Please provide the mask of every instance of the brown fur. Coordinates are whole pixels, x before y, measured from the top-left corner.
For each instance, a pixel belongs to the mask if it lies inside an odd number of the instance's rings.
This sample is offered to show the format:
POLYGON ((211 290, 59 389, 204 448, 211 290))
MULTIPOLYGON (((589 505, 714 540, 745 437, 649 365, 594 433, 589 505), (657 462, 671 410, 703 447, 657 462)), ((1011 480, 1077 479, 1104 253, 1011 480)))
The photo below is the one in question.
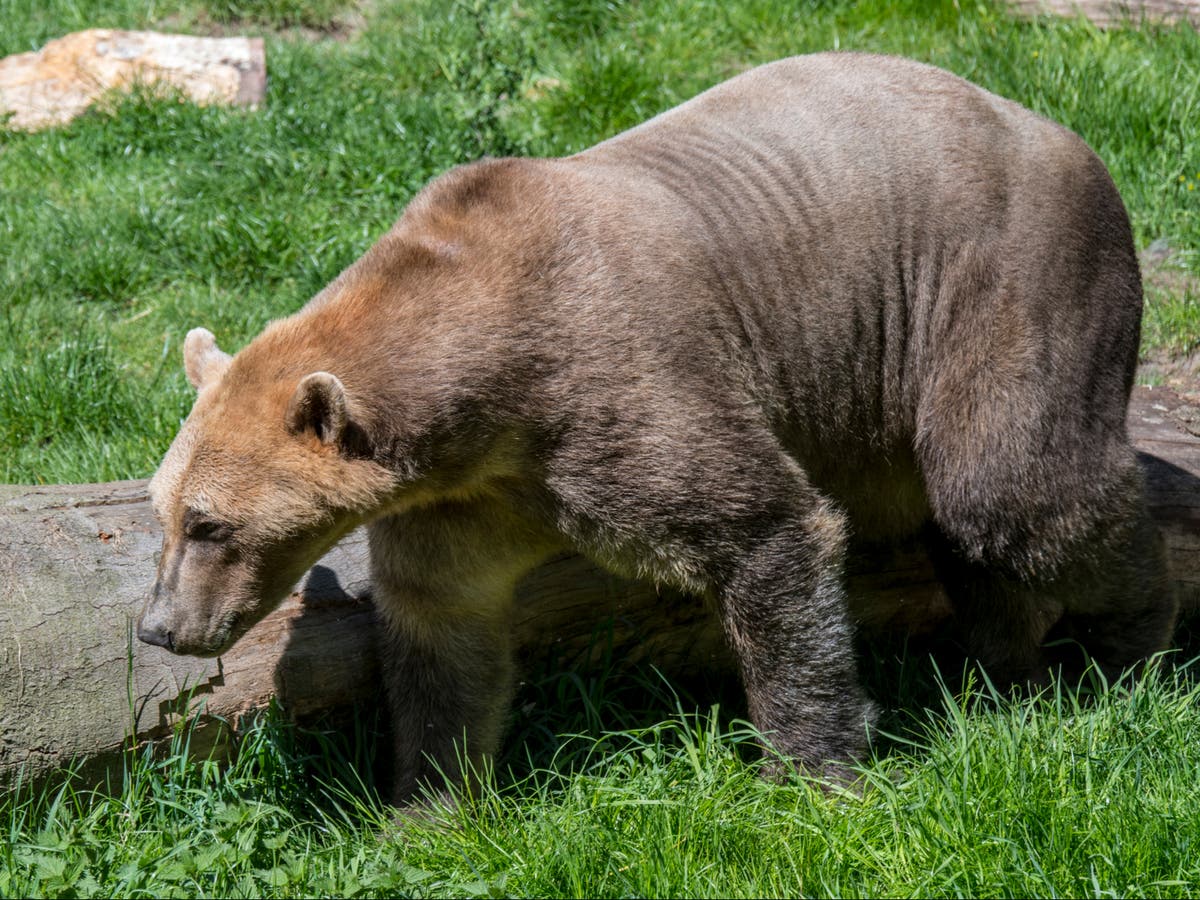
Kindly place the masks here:
POLYGON ((786 754, 814 770, 862 751, 871 712, 857 679, 841 568, 848 540, 881 541, 927 529, 956 605, 960 640, 999 677, 1037 678, 1051 661, 1042 643, 1055 623, 1115 668, 1163 647, 1176 614, 1123 422, 1138 342, 1142 290, 1125 210, 1102 164, 1074 134, 939 70, 897 59, 830 53, 762 66, 585 153, 562 160, 490 160, 453 170, 420 193, 391 232, 296 315, 274 324, 230 361, 203 332, 188 337, 187 369, 201 393, 151 487, 166 536, 159 580, 138 634, 180 652, 219 653, 278 601, 291 582, 350 527, 369 522, 376 595, 386 626, 400 802, 440 767, 455 780, 462 739, 473 762, 497 746, 512 686, 511 609, 514 582, 553 553, 573 548, 616 570, 694 591, 714 602, 739 661, 754 723, 786 754))

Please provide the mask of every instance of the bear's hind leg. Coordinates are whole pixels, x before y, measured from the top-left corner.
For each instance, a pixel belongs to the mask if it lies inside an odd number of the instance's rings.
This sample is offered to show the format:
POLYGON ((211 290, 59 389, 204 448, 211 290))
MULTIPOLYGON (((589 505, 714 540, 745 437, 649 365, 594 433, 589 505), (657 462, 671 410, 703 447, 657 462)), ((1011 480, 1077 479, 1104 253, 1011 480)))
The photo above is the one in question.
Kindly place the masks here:
MULTIPOLYGON (((1053 662, 1043 643, 1065 611, 1063 599, 1052 584, 1034 584, 1029 580, 965 558, 956 542, 939 532, 928 536, 927 543, 938 579, 942 582, 953 611, 946 638, 952 648, 973 665, 979 666, 996 687, 1003 689, 1013 686, 1039 686, 1046 683, 1053 662)), ((946 662, 953 670, 961 661, 952 658, 946 662)))
POLYGON ((984 391, 976 390, 971 417, 944 417, 926 425, 923 453, 924 474, 935 523, 946 541, 934 558, 954 608, 954 631, 969 657, 983 665, 997 684, 1012 682, 1044 683, 1050 668, 1061 668, 1069 679, 1080 674, 1079 655, 1062 646, 1045 648, 1046 639, 1075 638, 1106 672, 1113 673, 1167 646, 1177 606, 1167 586, 1162 543, 1145 507, 1141 470, 1122 430, 1093 412, 1072 422, 1066 410, 1039 409, 1035 392, 1024 410, 1010 400, 1023 386, 1010 386, 1008 413, 998 404, 983 404, 984 391))
POLYGON ((1097 545, 1103 562, 1072 578, 1073 586, 1068 612, 1053 635, 1067 643, 1052 650, 1067 678, 1076 679, 1082 674, 1082 664, 1093 663, 1110 681, 1168 646, 1174 633, 1179 603, 1167 577, 1165 551, 1161 535, 1144 505, 1127 519, 1113 524, 1097 545))

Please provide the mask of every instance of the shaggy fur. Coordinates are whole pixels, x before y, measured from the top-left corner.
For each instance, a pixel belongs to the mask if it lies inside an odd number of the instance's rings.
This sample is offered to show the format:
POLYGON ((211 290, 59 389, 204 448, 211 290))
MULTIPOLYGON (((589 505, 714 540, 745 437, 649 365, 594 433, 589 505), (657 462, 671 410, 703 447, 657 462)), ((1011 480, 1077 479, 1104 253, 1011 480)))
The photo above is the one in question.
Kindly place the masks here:
POLYGON ((1078 639, 1107 666, 1117 669, 1165 646, 1176 614, 1124 422, 1138 344, 1142 291, 1126 213, 1102 162, 1073 133, 940 70, 893 58, 828 53, 782 61, 750 71, 630 131, 570 158, 486 160, 451 171, 426 188, 381 241, 293 317, 274 323, 232 360, 201 329, 188 336, 185 366, 200 395, 151 486, 166 536, 158 583, 138 628, 141 638, 187 653, 219 653, 278 602, 292 582, 349 528, 369 523, 377 605, 387 625, 387 683, 396 731, 397 800, 404 803, 439 767, 455 780, 464 737, 471 762, 497 747, 512 688, 513 585, 551 554, 574 549, 615 570, 693 591, 714 603, 739 662, 753 720, 781 751, 813 771, 861 753, 871 712, 857 678, 842 567, 847 540, 882 541, 924 530, 933 535, 963 645, 999 679, 1038 679, 1052 661, 1042 645, 1052 625, 1078 639))

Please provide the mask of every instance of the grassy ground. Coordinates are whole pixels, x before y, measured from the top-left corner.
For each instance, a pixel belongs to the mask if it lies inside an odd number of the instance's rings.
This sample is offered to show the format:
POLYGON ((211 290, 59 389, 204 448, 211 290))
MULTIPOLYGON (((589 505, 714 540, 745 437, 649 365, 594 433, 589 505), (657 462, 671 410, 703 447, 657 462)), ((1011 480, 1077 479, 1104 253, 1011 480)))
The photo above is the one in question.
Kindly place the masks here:
POLYGON ((770 784, 756 777, 746 749, 748 732, 715 711, 662 717, 675 699, 661 691, 647 714, 632 716, 629 692, 584 703, 570 680, 556 682, 561 698, 541 708, 533 720, 557 736, 510 749, 500 768, 515 763, 519 774, 500 776, 475 800, 433 822, 397 826, 353 773, 363 745, 344 734, 305 735, 269 719, 247 735, 232 769, 187 762, 181 751, 161 761, 132 758, 123 788, 97 795, 65 788, 56 793, 16 793, 0 803, 0 896, 973 896, 1196 896, 1200 891, 1200 821, 1193 802, 1200 771, 1200 720, 1197 689, 1184 678, 1170 677, 1083 700, 1068 693, 971 709, 947 695, 934 708, 893 718, 901 737, 880 737, 881 755, 866 765, 860 791, 827 792, 806 783, 770 784))
POLYGON ((1200 337, 1200 299, 1192 288, 1200 265, 1200 40, 1191 29, 1099 32, 1078 21, 1015 22, 987 4, 793 2, 789 0, 587 0, 375 2, 358 9, 334 0, 0 0, 0 53, 27 50, 57 33, 91 24, 258 31, 267 34, 271 89, 263 110, 249 114, 139 96, 42 134, 0 136, 0 482, 49 482, 143 476, 151 472, 191 401, 180 368, 180 341, 190 326, 207 325, 226 347, 238 348, 272 318, 291 312, 387 229, 409 197, 435 173, 484 153, 564 154, 587 146, 751 65, 789 54, 834 47, 904 53, 951 69, 1065 123, 1083 135, 1108 162, 1131 210, 1139 245, 1168 248, 1166 289, 1154 289, 1146 330, 1152 345, 1186 353, 1200 337))
MULTIPOLYGON (((291 312, 387 229, 409 197, 433 174, 484 154, 562 154, 585 147, 756 63, 795 53, 834 48, 903 53, 950 69, 1074 128, 1107 160, 1130 209, 1139 246, 1166 260, 1155 265, 1145 328, 1148 354, 1188 354, 1200 339, 1200 37, 1191 29, 1099 32, 1080 21, 1015 22, 990 3, 754 0, 478 0, 351 3, 321 0, 0 0, 0 55, 30 49, 65 31, 97 25, 262 33, 267 37, 270 93, 262 111, 201 110, 175 99, 136 95, 41 135, 0 134, 0 479, 19 483, 94 480, 149 475, 190 404, 178 357, 186 329, 203 324, 236 349, 273 317, 291 312)), ((672 696, 565 678, 533 689, 522 705, 497 785, 445 827, 418 826, 398 834, 348 763, 368 752, 362 736, 306 737, 269 721, 249 736, 232 770, 186 763, 183 756, 131 761, 127 783, 112 794, 16 792, 0 800, 0 895, 584 895, 1151 895, 1200 894, 1200 820, 1192 807, 1200 772, 1200 715, 1191 681, 1174 676, 1079 703, 1059 696, 977 709, 904 697, 888 728, 909 738, 881 741, 861 795, 827 794, 801 784, 765 785, 745 761, 743 732, 726 716, 676 714, 672 696)), ((702 695, 679 708, 708 708, 702 695)))

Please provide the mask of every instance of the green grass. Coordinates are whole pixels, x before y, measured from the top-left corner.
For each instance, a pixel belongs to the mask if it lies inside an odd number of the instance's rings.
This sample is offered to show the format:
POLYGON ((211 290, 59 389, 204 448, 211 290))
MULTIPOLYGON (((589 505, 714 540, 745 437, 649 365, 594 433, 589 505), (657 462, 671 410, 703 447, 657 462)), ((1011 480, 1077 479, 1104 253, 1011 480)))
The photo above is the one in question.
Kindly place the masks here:
MULTIPOLYGON (((747 760, 748 730, 715 711, 675 714, 652 725, 630 728, 628 694, 592 703, 587 717, 569 679, 556 704, 538 711, 538 721, 560 735, 575 725, 586 733, 534 746, 535 764, 493 777, 477 796, 433 821, 397 825, 355 774, 356 742, 337 732, 301 734, 270 715, 244 734, 237 762, 228 769, 187 760, 182 739, 165 759, 131 756, 122 790, 94 794, 68 785, 56 791, 18 791, 0 802, 0 827, 9 831, 0 848, 0 895, 7 896, 969 896, 1195 896, 1200 893, 1200 821, 1193 804, 1200 767, 1200 707, 1197 687, 1177 673, 1083 699, 1060 691, 1022 702, 994 702, 972 709, 945 693, 935 709, 896 720, 906 736, 879 741, 889 749, 865 765, 857 791, 827 791, 806 782, 767 783, 747 760), (623 730, 602 732, 614 720, 623 730)), ((659 719, 673 700, 659 690, 659 719)))
POLYGON ((350 0, 203 0, 203 10, 216 22, 229 25, 263 25, 279 28, 301 26, 330 32, 335 29, 351 4, 350 0))
MULTIPOLYGON (((0 133, 0 480, 18 482, 86 481, 149 475, 192 401, 178 360, 184 333, 202 324, 235 350, 273 318, 292 312, 387 229, 416 189, 442 170, 485 154, 564 154, 583 148, 754 64, 796 53, 835 48, 900 53, 943 66, 1078 130, 1107 161, 1130 209, 1139 247, 1165 243, 1184 287, 1151 289, 1145 332, 1148 350, 1185 353, 1200 345, 1195 279, 1200 272, 1200 36, 1188 28, 1100 32, 1082 21, 1009 19, 993 3, 752 0, 372 0, 0 0, 0 55, 32 49, 60 33, 91 26, 247 31, 267 36, 270 96, 261 111, 204 108, 144 93, 110 103, 66 127, 32 135, 0 133)), ((124 782, 96 794, 71 781, 60 791, 22 789, 0 798, 0 896, 615 895, 1200 895, 1200 817, 1193 812, 1200 775, 1200 707, 1193 682, 1176 675, 1077 701, 1072 695, 972 707, 900 693, 877 758, 865 765, 862 794, 827 793, 802 783, 772 785, 759 780, 737 720, 708 712, 708 694, 678 701, 659 686, 576 677, 540 682, 523 693, 494 784, 444 824, 396 829, 372 793, 366 732, 306 734, 269 717, 248 733, 231 768, 188 761, 180 746, 164 758, 130 757, 124 782)))
MULTIPOLYGON (((0 357, 5 387, 26 398, 67 391, 99 396, 104 417, 75 418, 80 400, 60 398, 44 412, 21 400, 0 405, 0 482, 48 482, 142 476, 150 474, 191 400, 179 367, 180 340, 189 328, 204 324, 229 348, 239 348, 271 319, 293 311, 386 230, 415 191, 436 173, 484 154, 564 154, 588 146, 754 64, 790 54, 834 48, 901 53, 944 66, 1068 125, 1085 137, 1108 162, 1131 211, 1139 246, 1165 240, 1185 274, 1200 271, 1200 38, 1190 28, 1099 31, 1082 21, 1010 19, 991 4, 681 0, 378 1, 361 5, 362 27, 325 40, 290 27, 298 23, 324 29, 356 13, 341 0, 0 0, 0 53, 30 49, 58 33, 87 25, 205 27, 232 21, 267 36, 270 79, 268 102, 257 112, 209 108, 141 94, 91 113, 69 126, 33 135, 0 133, 0 302, 4 313, 0 357), (62 351, 82 334, 105 348, 64 382, 62 351)), ((1152 322, 1146 335, 1159 346, 1189 346, 1200 338, 1194 315, 1168 312, 1162 328, 1152 322)))
POLYGON ((1174 356, 1183 356, 1194 352, 1200 344, 1200 296, 1196 283, 1187 283, 1171 289, 1148 285, 1146 292, 1146 304, 1143 320, 1143 342, 1174 356))

